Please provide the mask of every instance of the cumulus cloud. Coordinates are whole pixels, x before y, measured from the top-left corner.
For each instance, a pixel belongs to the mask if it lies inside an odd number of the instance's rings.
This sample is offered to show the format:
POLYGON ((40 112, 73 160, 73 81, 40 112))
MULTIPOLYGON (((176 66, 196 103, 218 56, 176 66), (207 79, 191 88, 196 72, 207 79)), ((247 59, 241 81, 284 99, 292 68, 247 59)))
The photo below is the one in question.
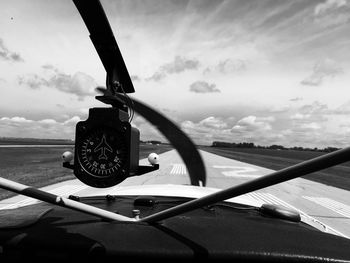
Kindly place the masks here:
POLYGON ((182 122, 181 125, 182 130, 186 132, 196 143, 209 145, 215 140, 231 140, 232 134, 228 127, 230 122, 232 122, 233 118, 224 119, 219 117, 211 116, 197 122, 195 122, 188 120, 182 122))
POLYGON ((344 103, 338 107, 334 110, 333 111, 332 113, 335 114, 349 114, 350 112, 350 101, 348 101, 344 103))
POLYGON ((308 129, 315 130, 321 129, 321 128, 320 124, 314 123, 316 122, 312 122, 310 123, 306 123, 301 125, 300 128, 301 129, 303 129, 310 130, 308 129))
POLYGON ((191 84, 189 89, 191 92, 200 93, 211 93, 220 92, 220 91, 216 86, 215 84, 209 84, 208 82, 202 81, 197 81, 191 84))
POLYGON ((172 62, 165 64, 159 68, 160 69, 156 72, 150 77, 145 80, 148 80, 159 81, 167 76, 167 75, 172 74, 176 74, 181 73, 187 70, 193 70, 198 69, 198 68, 200 64, 198 60, 194 59, 189 59, 184 57, 178 56, 176 56, 172 62))
POLYGON ((271 116, 267 117, 258 117, 250 115, 241 119, 233 126, 232 131, 233 132, 255 132, 266 131, 271 130, 271 122, 275 121, 274 117, 271 116))
POLYGON ((312 104, 308 104, 304 105, 299 108, 299 111, 304 114, 320 115, 324 115, 328 113, 329 109, 327 105, 327 104, 322 103, 318 101, 314 101, 312 104))
POLYGON ((303 122, 299 123, 295 123, 289 128, 282 132, 288 139, 288 144, 291 146, 314 147, 318 147, 320 146, 325 147, 329 146, 330 140, 324 138, 328 137, 328 132, 324 130, 324 127, 320 123, 312 122, 303 122))
MULTIPOLYGON (((323 102, 315 101, 311 103, 295 104, 286 112, 280 113, 264 112, 262 116, 253 114, 249 115, 237 115, 235 119, 224 117, 220 115, 203 118, 197 121, 190 119, 181 122, 181 128, 198 144, 203 144, 210 145, 213 141, 240 142, 251 142, 257 145, 270 145, 277 144, 289 147, 298 146, 314 148, 315 147, 322 148, 330 146, 339 147, 345 147, 350 138, 350 121, 346 121, 346 116, 340 115, 340 111, 336 112, 323 102)), ((343 106, 343 115, 349 108, 349 104, 343 106)), ((259 110, 259 114, 263 113, 259 110)))
POLYGON ((63 122, 64 125, 74 125, 78 122, 81 121, 81 120, 79 116, 73 116, 73 117, 63 122))
POLYGON ((31 74, 24 76, 18 77, 18 83, 22 85, 26 85, 33 89, 38 89, 44 87, 53 88, 69 94, 75 94, 78 98, 80 100, 84 99, 84 97, 94 95, 95 93, 95 88, 97 85, 96 81, 90 76, 86 74, 81 72, 77 72, 72 75, 66 74, 62 72, 56 68, 50 65, 44 65, 43 68, 48 70, 49 74, 43 77, 36 74, 31 74))
POLYGON ((34 89, 38 89, 42 87, 43 86, 49 86, 49 81, 44 78, 41 77, 36 74, 30 74, 32 75, 22 76, 18 77, 18 83, 21 85, 26 85, 31 88, 34 89))
POLYGON ((188 120, 182 122, 181 127, 196 143, 201 144, 211 145, 213 141, 240 142, 253 142, 258 143, 261 145, 268 145, 284 138, 284 136, 279 134, 279 131, 272 131, 272 124, 277 120, 272 116, 260 117, 252 116, 252 115, 240 119, 237 121, 232 117, 227 118, 212 116, 206 118, 198 122, 195 122, 188 120))
POLYGON ((77 116, 72 117, 64 121, 60 122, 53 119, 32 120, 24 117, 14 116, 16 117, 4 117, 0 118, 0 124, 1 136, 8 137, 23 137, 42 138, 46 138, 69 139, 74 138, 75 132, 75 125, 81 119, 77 116))
POLYGON ((16 62, 22 62, 24 61, 22 57, 17 53, 9 50, 5 45, 3 40, 0 37, 0 58, 7 61, 16 62))
POLYGON ((314 147, 324 148, 330 146, 341 147, 345 147, 346 139, 350 141, 350 136, 348 132, 350 129, 350 122, 344 122, 344 118, 335 119, 330 117, 332 113, 326 104, 316 101, 315 102, 294 108, 289 113, 289 119, 286 119, 287 114, 284 114, 282 118, 277 115, 270 115, 260 116, 252 115, 246 116, 236 119, 212 116, 202 119, 198 121, 188 120, 181 122, 181 128, 198 144, 204 144, 209 145, 214 141, 222 141, 239 143, 240 142, 251 142, 257 145, 268 145, 279 144, 288 147, 298 146, 315 148, 314 147), (340 122, 344 127, 339 128, 340 122))
POLYGON ((290 117, 292 120, 302 120, 310 118, 311 115, 309 114, 305 114, 297 113, 293 115, 290 117))
POLYGON ((227 123, 225 122, 220 118, 217 118, 212 116, 207 118, 206 118, 200 121, 199 124, 204 127, 218 129, 222 129, 227 128, 227 123))
POLYGON ((317 86, 321 85, 326 78, 332 78, 342 73, 343 73, 343 69, 334 61, 330 59, 325 59, 315 63, 313 70, 310 76, 305 79, 300 83, 303 85, 313 86, 317 86))
POLYGON ((279 122, 275 117, 271 116, 259 116, 249 115, 238 120, 233 126, 230 130, 231 136, 232 137, 231 142, 250 142, 260 145, 285 144, 286 137, 274 126, 279 122))
POLYGON ((45 119, 37 121, 42 124, 53 125, 51 124, 55 124, 58 122, 56 120, 52 119, 45 119))
POLYGON ((10 117, 12 118, 6 117, 2 117, 0 120, 1 121, 11 122, 16 123, 28 123, 32 122, 32 120, 28 120, 25 118, 16 116, 14 117, 10 117))
POLYGON ((292 116, 291 114, 290 119, 294 121, 293 122, 294 127, 300 127, 304 125, 306 123, 320 123, 324 122, 328 120, 327 116, 333 112, 328 108, 329 107, 325 104, 321 103, 317 101, 315 101, 311 104, 307 104, 300 107, 296 109, 296 111, 292 116))
MULTIPOLYGON (((333 112, 327 105, 318 101, 314 101, 314 102, 310 104, 306 104, 294 109, 294 113, 289 116, 290 120, 285 128, 284 134, 288 137, 288 141, 289 145, 293 146, 314 147, 325 147, 330 146, 329 128, 333 118, 329 118, 332 116, 333 112)), ((342 131, 338 131, 340 136, 341 132, 342 131)), ((335 122, 332 123, 331 126, 333 126, 335 122)))
POLYGON ((212 67, 207 67, 203 72, 203 74, 205 74, 213 72, 218 72, 224 74, 236 73, 241 72, 246 70, 246 64, 243 60, 237 59, 227 59, 223 61, 220 61, 216 66, 212 67))

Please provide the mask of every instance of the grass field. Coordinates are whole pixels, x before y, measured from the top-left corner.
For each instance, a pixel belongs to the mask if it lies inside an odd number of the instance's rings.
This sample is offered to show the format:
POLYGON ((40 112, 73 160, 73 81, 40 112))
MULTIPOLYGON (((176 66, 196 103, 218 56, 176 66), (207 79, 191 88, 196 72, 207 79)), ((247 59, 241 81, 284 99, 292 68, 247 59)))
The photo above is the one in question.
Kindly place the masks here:
MULTIPOLYGON (((275 170, 279 170, 306 160, 311 159, 326 153, 321 152, 307 151, 285 150, 259 149, 243 148, 228 148, 206 147, 202 147, 200 149, 225 157, 248 163, 275 170)), ((302 177, 311 180, 335 187, 341 188, 346 190, 350 190, 350 161, 318 172, 316 172, 302 177)))
MULTIPOLYGON (((74 179, 73 171, 66 168, 62 167, 62 161, 61 156, 64 151, 70 151, 74 152, 73 146, 61 147, 38 147, 32 148, 30 147, 9 148, 0 148, 0 165, 1 177, 31 186, 37 187, 41 187, 63 181, 67 180, 74 179)), ((154 152, 158 154, 172 149, 172 147, 167 145, 152 145, 140 144, 140 159, 146 158, 150 152, 154 152)), ((0 189, 0 200, 15 195, 12 192, 0 189)))

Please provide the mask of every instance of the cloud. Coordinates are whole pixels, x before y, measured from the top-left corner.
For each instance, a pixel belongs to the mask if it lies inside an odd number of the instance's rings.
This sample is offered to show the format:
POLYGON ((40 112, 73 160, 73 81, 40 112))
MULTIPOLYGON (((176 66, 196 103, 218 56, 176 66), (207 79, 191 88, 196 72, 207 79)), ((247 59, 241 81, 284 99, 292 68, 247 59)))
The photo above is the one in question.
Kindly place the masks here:
MULTIPOLYGON (((290 121, 286 127, 285 131, 283 132, 288 138, 289 145, 297 146, 310 147, 323 147, 330 146, 328 142, 325 140, 326 136, 330 140, 329 133, 329 129, 335 124, 330 122, 332 118, 328 119, 329 115, 333 114, 326 104, 324 104, 318 101, 314 101, 313 103, 304 105, 298 108, 295 113, 290 116, 290 121)), ((342 131, 337 131, 340 136, 342 131)))
POLYGON ((232 127, 231 131, 235 133, 236 132, 242 133, 243 132, 258 132, 271 130, 271 126, 270 123, 275 121, 274 117, 271 116, 267 117, 258 117, 251 115, 241 119, 232 127))
POLYGON ((148 80, 146 81, 152 80, 157 82, 165 78, 166 77, 166 73, 162 72, 156 72, 150 77, 145 79, 148 80))
POLYGON ((64 125, 74 125, 78 122, 81 121, 81 120, 79 116, 73 116, 73 117, 63 122, 64 125))
POLYGON ((170 74, 184 72, 182 71, 193 69, 197 69, 199 65, 199 62, 196 60, 187 59, 179 56, 176 56, 173 62, 162 66, 162 70, 167 73, 170 74))
POLYGON ((54 66, 50 64, 46 64, 42 66, 43 69, 56 72, 57 73, 61 72, 54 66))
POLYGON ((272 105, 265 109, 265 110, 267 113, 278 114, 288 112, 291 108, 291 106, 289 105, 272 105))
POLYGON ((327 114, 329 111, 327 104, 322 103, 318 101, 314 101, 312 104, 308 104, 304 105, 303 106, 299 108, 299 111, 304 114, 320 115, 327 114))
POLYGON ((181 127, 193 140, 196 144, 210 145, 213 141, 240 142, 251 142, 257 145, 266 145, 279 144, 288 147, 299 146, 315 148, 316 147, 339 146, 344 147, 346 144, 346 139, 350 141, 350 136, 348 132, 350 129, 350 122, 345 123, 343 118, 333 119, 335 118, 327 118, 332 114, 326 104, 315 101, 315 102, 291 109, 291 113, 289 119, 285 118, 288 114, 284 114, 283 118, 272 115, 259 116, 253 115, 246 115, 238 119, 226 118, 218 116, 211 116, 204 118, 199 121, 187 120, 181 122, 181 127), (344 127, 342 128, 338 127, 341 123, 344 127))
POLYGON ((347 5, 347 1, 345 0, 326 0, 325 2, 317 4, 314 10, 314 14, 317 16, 317 15, 321 15, 347 5))
POLYGON ((334 61, 330 59, 325 59, 315 63, 313 70, 313 71, 310 76, 305 79, 301 82, 302 85, 315 86, 320 86, 323 82, 325 78, 332 78, 338 75, 343 73, 343 69, 334 61))
POLYGON ((26 85, 33 89, 38 89, 42 87, 43 86, 50 86, 49 81, 41 77, 36 74, 30 74, 32 75, 22 76, 18 77, 18 83, 21 85, 26 85))
POLYGON ((53 119, 44 119, 37 122, 40 122, 38 123, 50 125, 58 123, 53 119))
POLYGON ((200 64, 198 60, 194 59, 190 59, 179 56, 176 56, 172 62, 165 64, 159 68, 160 69, 156 72, 150 77, 145 80, 148 80, 159 81, 167 76, 167 75, 172 74, 176 74, 181 73, 187 70, 193 70, 198 69, 198 68, 200 64))
POLYGON ((0 37, 0 58, 7 61, 16 62, 21 62, 25 61, 23 59, 18 53, 10 51, 5 45, 3 40, 0 37))
POLYGON ((130 77, 132 81, 140 81, 141 79, 139 76, 135 75, 131 75, 130 77))
POLYGON ((321 129, 321 126, 318 124, 314 122, 310 122, 312 123, 306 123, 301 125, 300 128, 306 130, 312 129, 310 130, 316 130, 321 129))
POLYGON ((315 101, 311 104, 307 104, 302 106, 298 108, 294 114, 290 116, 290 119, 294 121, 293 122, 294 127, 297 127, 302 125, 306 123, 313 123, 311 122, 318 123, 325 122, 328 120, 327 115, 331 114, 332 112, 328 107, 326 104, 321 103, 317 101, 315 101))
POLYGON ((304 99, 301 97, 294 97, 296 98, 291 98, 290 101, 295 102, 301 101, 304 99))
POLYGON ((12 118, 6 117, 2 117, 0 120, 1 121, 7 121, 15 123, 25 123, 32 122, 32 120, 28 120, 25 118, 16 116, 14 117, 10 117, 12 118))
POLYGON ((334 110, 331 112, 334 114, 350 114, 350 101, 348 101, 344 103, 338 107, 334 110))
POLYGON ((75 125, 80 119, 77 115, 61 122, 59 122, 53 119, 31 120, 24 117, 14 116, 16 117, 4 117, 0 118, 0 124, 1 136, 8 137, 18 137, 45 138, 70 139, 74 138, 75 134, 75 125))
POLYGON ((349 14, 350 9, 347 0, 328 0, 315 6, 314 13, 314 22, 320 26, 324 28, 328 28, 335 27, 348 23, 350 20, 350 12, 349 14))
POLYGON ((311 115, 309 114, 305 114, 297 113, 293 115, 290 117, 292 120, 304 120, 310 118, 311 115))
POLYGON ((212 67, 207 67, 203 72, 203 74, 207 74, 213 72, 218 72, 224 74, 236 73, 245 71, 246 69, 246 64, 243 60, 237 59, 227 59, 223 61, 220 61, 216 66, 212 67))
POLYGON ((237 121, 230 130, 231 136, 231 142, 250 142, 254 143, 258 145, 264 145, 281 144, 285 143, 286 139, 284 135, 280 131, 278 128, 273 128, 272 124, 276 122, 276 127, 279 121, 275 117, 271 116, 260 117, 252 115, 244 117, 237 121))
POLYGON ((218 129, 222 129, 227 128, 227 123, 225 122, 220 118, 217 118, 212 116, 207 118, 206 118, 200 121, 199 124, 200 125, 204 127, 218 129))
POLYGON ((86 74, 81 72, 77 72, 72 75, 66 74, 62 72, 56 68, 50 65, 44 65, 43 68, 49 71, 49 76, 42 77, 36 74, 31 74, 17 78, 20 85, 26 85, 33 89, 38 89, 44 87, 53 88, 66 93, 73 94, 77 96, 79 100, 83 100, 86 96, 90 96, 95 94, 95 89, 98 84, 96 82, 92 77, 86 74))
POLYGON ((190 85, 190 89, 188 89, 192 92, 199 93, 209 93, 220 92, 220 91, 216 86, 215 84, 210 84, 204 81, 196 81, 190 85))
POLYGON ((229 118, 225 119, 219 117, 211 116, 197 122, 195 122, 188 120, 182 122, 181 125, 182 130, 186 132, 196 143, 201 144, 205 144, 209 145, 215 140, 231 140, 232 135, 229 128, 228 129, 229 123, 233 122, 233 118, 229 118))

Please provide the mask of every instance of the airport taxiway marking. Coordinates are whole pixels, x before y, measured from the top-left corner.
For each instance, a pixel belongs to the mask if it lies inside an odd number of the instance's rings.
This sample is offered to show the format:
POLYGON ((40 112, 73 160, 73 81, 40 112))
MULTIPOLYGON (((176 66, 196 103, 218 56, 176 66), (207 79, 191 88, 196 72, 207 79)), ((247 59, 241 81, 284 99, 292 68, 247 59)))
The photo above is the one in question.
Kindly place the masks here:
POLYGON ((173 167, 170 173, 171 174, 187 174, 187 170, 185 165, 183 164, 173 164, 173 167))
POLYGON ((253 178, 257 178, 262 176, 255 173, 259 171, 253 167, 245 166, 241 166, 223 165, 213 165, 213 168, 220 169, 224 169, 226 170, 221 172, 224 176, 231 177, 253 178), (249 174, 252 173, 254 174, 249 174))

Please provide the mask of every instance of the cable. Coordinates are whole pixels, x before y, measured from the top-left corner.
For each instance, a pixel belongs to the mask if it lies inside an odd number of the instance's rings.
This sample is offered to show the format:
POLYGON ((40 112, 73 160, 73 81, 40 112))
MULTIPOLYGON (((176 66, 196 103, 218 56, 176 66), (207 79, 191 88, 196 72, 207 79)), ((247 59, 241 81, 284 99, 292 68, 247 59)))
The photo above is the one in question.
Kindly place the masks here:
POLYGON ((133 120, 135 112, 134 108, 134 104, 133 100, 129 97, 123 88, 122 84, 118 82, 116 83, 112 83, 111 85, 109 75, 108 73, 106 79, 106 84, 107 90, 109 89, 113 96, 118 96, 117 93, 119 92, 119 88, 126 99, 126 104, 128 108, 129 122, 130 124, 132 120, 133 120))
POLYGON ((121 84, 120 87, 127 101, 127 105, 130 112, 129 115, 129 123, 130 121, 130 124, 133 119, 135 111, 134 110, 134 102, 132 100, 127 94, 124 90, 121 84))

